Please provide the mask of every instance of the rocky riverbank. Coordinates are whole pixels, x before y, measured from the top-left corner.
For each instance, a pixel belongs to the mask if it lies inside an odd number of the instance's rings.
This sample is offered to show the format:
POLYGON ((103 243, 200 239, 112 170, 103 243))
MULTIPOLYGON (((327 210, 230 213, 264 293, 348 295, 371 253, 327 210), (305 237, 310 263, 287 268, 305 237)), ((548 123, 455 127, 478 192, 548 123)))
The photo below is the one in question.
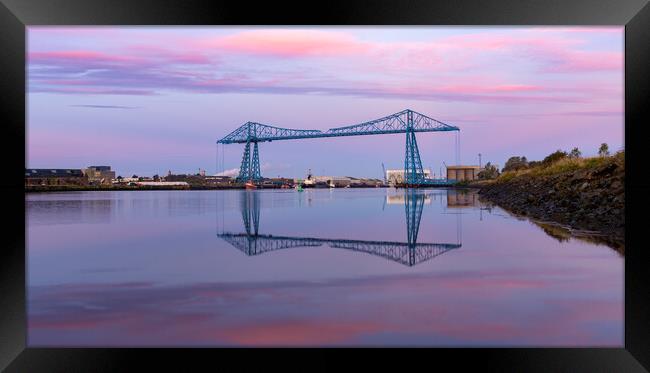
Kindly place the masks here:
POLYGON ((492 202, 515 213, 535 219, 558 223, 575 230, 596 232, 613 245, 620 249, 624 247, 625 206, 624 187, 624 177, 625 171, 624 152, 610 157, 579 159, 566 159, 548 167, 542 167, 503 174, 495 180, 476 184, 481 188, 479 192, 481 199, 492 202))

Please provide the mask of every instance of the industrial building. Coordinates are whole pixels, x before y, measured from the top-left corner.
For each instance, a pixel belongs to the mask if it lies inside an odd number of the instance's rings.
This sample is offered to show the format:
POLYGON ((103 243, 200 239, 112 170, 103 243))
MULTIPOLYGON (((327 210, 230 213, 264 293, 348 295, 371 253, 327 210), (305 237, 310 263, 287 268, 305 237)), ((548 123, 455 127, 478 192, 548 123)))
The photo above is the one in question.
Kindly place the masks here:
POLYGON ((87 177, 89 182, 92 183, 110 184, 115 177, 115 171, 111 171, 111 166, 89 166, 88 168, 84 169, 84 173, 87 177))
POLYGON ((189 187, 189 184, 186 182, 173 182, 151 181, 140 181, 135 183, 136 185, 141 186, 151 186, 155 187, 157 186, 161 187, 168 186, 189 187))
POLYGON ((25 186, 46 185, 88 185, 88 178, 83 173, 81 169, 25 169, 25 186))
POLYGON ((342 188, 349 187, 375 187, 383 185, 383 181, 376 179, 358 178, 347 176, 314 176, 310 175, 304 181, 296 179, 294 183, 303 183, 305 187, 312 187, 310 186, 319 187, 342 188))
POLYGON ((447 179, 450 180, 462 181, 467 180, 469 181, 478 179, 478 174, 480 170, 480 166, 465 166, 458 165, 454 166, 446 166, 447 172, 447 179))
POLYGON ((215 175, 213 176, 207 176, 203 177, 204 182, 207 184, 228 184, 232 182, 233 180, 234 179, 228 176, 215 175))
MULTIPOLYGON (((386 180, 390 185, 394 185, 403 183, 404 179, 404 173, 405 175, 404 169, 387 169, 386 172, 386 180)), ((431 174, 432 174, 430 169, 423 169, 424 175, 426 179, 431 178, 431 174)))

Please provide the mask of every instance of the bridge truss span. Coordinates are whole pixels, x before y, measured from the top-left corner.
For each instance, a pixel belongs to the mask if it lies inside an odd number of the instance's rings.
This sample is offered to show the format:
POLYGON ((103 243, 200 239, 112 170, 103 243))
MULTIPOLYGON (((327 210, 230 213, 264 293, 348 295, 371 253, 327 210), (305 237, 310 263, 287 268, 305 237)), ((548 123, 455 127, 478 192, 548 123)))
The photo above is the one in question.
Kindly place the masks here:
POLYGON ((308 130, 281 128, 254 122, 248 122, 235 130, 225 137, 218 141, 218 143, 225 144, 241 143, 245 144, 251 142, 269 142, 275 140, 283 140, 319 137, 323 132, 319 130, 308 130))
POLYGON ((367 122, 348 126, 329 129, 326 133, 342 136, 349 136, 370 135, 415 132, 453 131, 460 131, 457 127, 444 123, 414 111, 408 109, 382 118, 367 122))
POLYGON ((327 131, 282 128, 254 122, 247 122, 217 142, 219 144, 245 144, 238 180, 243 181, 257 181, 262 178, 259 166, 259 158, 258 143, 284 140, 307 139, 333 137, 374 135, 406 133, 405 182, 406 186, 427 184, 422 166, 415 136, 415 132, 461 131, 458 127, 450 125, 414 111, 407 109, 375 120, 342 127, 332 128, 327 131), (254 148, 251 157, 251 142, 254 148))

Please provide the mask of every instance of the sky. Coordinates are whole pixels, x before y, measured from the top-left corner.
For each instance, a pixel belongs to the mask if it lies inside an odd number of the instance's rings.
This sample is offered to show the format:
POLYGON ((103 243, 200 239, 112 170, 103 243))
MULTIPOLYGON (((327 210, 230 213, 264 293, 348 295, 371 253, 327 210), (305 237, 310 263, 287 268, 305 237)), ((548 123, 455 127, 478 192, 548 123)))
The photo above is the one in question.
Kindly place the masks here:
MULTIPOLYGON (((284 128, 321 130, 364 122, 409 109, 460 128, 460 164, 474 164, 492 162, 502 167, 510 156, 525 156, 530 160, 540 160, 558 148, 567 151, 577 146, 585 156, 594 156, 603 141, 613 152, 624 147, 623 52, 624 27, 335 27, 28 27, 26 168, 82 168, 92 165, 109 165, 122 176, 198 172, 234 174, 240 166, 243 144, 216 146, 216 142, 249 120, 284 128)), ((404 134, 281 141, 259 144, 262 176, 304 177, 309 169, 316 175, 382 177, 382 163, 388 168, 404 168, 405 135, 404 134)), ((444 165, 456 164, 455 132, 417 133, 417 139, 423 165, 438 175, 444 165)))

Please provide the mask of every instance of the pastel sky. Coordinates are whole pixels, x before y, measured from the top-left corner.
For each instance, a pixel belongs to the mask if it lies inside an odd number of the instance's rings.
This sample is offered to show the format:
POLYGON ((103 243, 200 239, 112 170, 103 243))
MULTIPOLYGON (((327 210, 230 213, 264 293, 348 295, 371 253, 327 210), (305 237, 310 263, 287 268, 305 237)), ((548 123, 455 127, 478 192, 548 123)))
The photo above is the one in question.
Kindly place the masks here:
MULTIPOLYGON (((219 165, 215 142, 248 120, 282 127, 322 130, 371 120, 409 108, 460 128, 460 163, 478 165, 478 156, 502 166, 512 154, 538 160, 557 149, 580 148, 585 156, 595 155, 600 144, 605 141, 614 152, 624 146, 623 54, 624 27, 348 27, 206 27, 28 27, 27 168, 80 168, 95 164, 109 165, 123 176, 197 172, 200 167, 211 174, 238 168, 244 146, 228 145, 219 150, 219 165)), ((263 176, 303 177, 309 168, 317 174, 381 177, 381 162, 388 168, 403 168, 405 135, 385 135, 260 143, 260 158, 263 176)), ((423 164, 438 174, 443 164, 455 164, 454 133, 421 133, 417 137, 423 164)))

